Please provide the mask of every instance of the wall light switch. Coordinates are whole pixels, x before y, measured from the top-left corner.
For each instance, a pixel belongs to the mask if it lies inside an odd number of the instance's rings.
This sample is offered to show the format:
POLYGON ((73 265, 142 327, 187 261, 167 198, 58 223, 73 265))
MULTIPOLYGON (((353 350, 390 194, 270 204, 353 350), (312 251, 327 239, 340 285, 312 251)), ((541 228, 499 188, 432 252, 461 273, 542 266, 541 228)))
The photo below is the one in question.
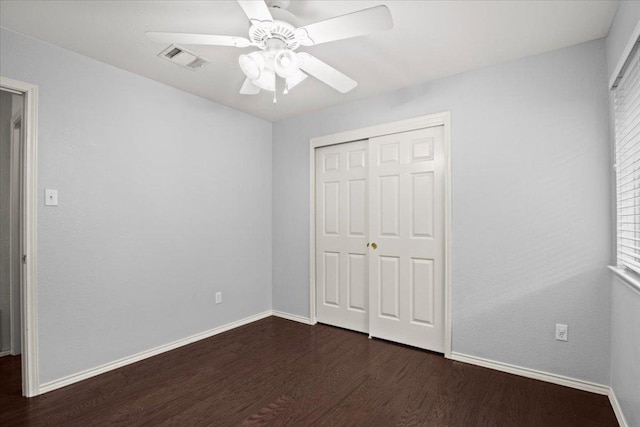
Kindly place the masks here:
POLYGON ((561 341, 568 341, 568 326, 563 324, 556 324, 556 340, 561 341))
POLYGON ((45 205, 48 206, 57 206, 58 204, 58 194, 57 190, 51 189, 46 189, 45 192, 45 205))

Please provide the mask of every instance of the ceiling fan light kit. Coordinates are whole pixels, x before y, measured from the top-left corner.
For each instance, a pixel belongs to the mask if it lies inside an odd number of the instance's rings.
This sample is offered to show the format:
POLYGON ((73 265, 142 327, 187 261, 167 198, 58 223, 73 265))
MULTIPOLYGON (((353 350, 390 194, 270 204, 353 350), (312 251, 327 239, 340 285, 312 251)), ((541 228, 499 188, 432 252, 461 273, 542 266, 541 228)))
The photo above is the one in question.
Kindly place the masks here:
POLYGON ((242 70, 247 77, 251 80, 256 80, 260 78, 262 71, 265 67, 265 60, 258 50, 249 54, 243 54, 239 56, 239 64, 242 70))
POLYGON ((259 49, 239 56, 238 62, 246 78, 240 90, 241 95, 256 95, 262 90, 274 92, 274 104, 276 100, 276 91, 281 89, 286 94, 310 75, 342 93, 348 92, 357 86, 357 82, 320 60, 306 52, 296 53, 295 50, 302 46, 310 46, 365 35, 373 32, 387 30, 393 27, 391 15, 387 7, 383 5, 354 12, 301 27, 298 26, 298 19, 286 9, 290 1, 282 0, 271 0, 266 3, 261 0, 237 0, 240 6, 250 20, 249 38, 201 34, 157 32, 147 32, 147 36, 156 42, 202 45, 228 46, 242 48, 253 46, 259 49))
POLYGON ((294 51, 287 50, 282 50, 275 55, 274 62, 274 69, 277 74, 282 78, 287 78, 295 74, 299 71, 299 65, 297 57, 294 51))

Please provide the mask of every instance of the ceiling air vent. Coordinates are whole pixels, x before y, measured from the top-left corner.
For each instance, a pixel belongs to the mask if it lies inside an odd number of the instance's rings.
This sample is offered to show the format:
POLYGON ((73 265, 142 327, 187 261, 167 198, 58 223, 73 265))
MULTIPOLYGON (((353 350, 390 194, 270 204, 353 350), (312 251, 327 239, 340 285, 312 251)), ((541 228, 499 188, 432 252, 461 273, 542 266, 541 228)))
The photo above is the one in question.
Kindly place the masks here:
POLYGON ((175 45, 171 45, 160 53, 158 56, 171 62, 193 71, 197 70, 208 63, 208 61, 181 47, 175 45))

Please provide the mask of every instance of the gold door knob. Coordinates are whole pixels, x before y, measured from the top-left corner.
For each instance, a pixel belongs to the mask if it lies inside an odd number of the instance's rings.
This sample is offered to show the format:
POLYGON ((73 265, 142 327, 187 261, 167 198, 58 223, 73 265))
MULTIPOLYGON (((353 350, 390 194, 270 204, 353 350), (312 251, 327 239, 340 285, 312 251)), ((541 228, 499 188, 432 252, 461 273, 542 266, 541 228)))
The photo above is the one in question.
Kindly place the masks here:
POLYGON ((374 250, 377 249, 377 245, 374 241, 374 243, 371 243, 371 246, 374 250))

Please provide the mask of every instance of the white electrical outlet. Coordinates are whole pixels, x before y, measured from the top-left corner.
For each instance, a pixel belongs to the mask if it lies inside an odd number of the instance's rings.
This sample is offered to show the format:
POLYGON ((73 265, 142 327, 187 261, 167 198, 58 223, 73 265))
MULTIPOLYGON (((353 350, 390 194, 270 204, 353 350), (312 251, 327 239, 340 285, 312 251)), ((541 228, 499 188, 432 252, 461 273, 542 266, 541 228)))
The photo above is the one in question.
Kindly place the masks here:
POLYGON ((568 341, 568 326, 564 324, 556 324, 556 340, 561 341, 568 341))
POLYGON ((216 304, 220 304, 222 301, 222 293, 220 292, 216 292, 215 296, 215 300, 216 304))
POLYGON ((58 204, 58 194, 57 190, 51 189, 46 189, 45 192, 45 206, 57 206, 58 204))

